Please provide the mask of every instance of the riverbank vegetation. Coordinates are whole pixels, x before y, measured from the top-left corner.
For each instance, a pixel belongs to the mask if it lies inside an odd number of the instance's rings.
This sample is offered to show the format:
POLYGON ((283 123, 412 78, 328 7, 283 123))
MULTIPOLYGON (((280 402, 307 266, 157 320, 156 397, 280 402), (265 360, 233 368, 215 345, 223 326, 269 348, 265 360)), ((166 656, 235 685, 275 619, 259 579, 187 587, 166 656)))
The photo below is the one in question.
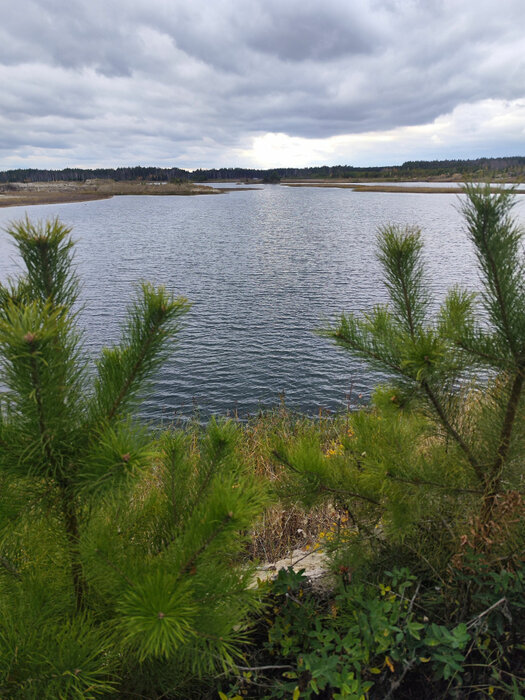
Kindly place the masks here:
POLYGON ((513 193, 468 187, 463 212, 466 229, 476 252, 483 289, 479 296, 455 287, 435 313, 418 230, 385 226, 378 235, 378 251, 391 304, 341 318, 319 334, 391 376, 390 384, 376 388, 371 405, 359 411, 310 419, 292 414, 284 406, 242 424, 221 420, 162 431, 146 428, 132 416, 178 332, 190 305, 162 289, 143 284, 129 313, 120 344, 103 352, 92 374, 84 357, 75 308, 78 290, 68 229, 57 221, 35 226, 27 220, 11 226, 27 274, 0 287, 0 380, 4 386, 0 419, 0 694, 12 698, 319 698, 525 698, 525 305, 523 233, 512 217, 513 193), (257 570, 295 549, 324 554, 326 572, 319 586, 294 569, 281 569, 273 582, 258 580, 257 570))

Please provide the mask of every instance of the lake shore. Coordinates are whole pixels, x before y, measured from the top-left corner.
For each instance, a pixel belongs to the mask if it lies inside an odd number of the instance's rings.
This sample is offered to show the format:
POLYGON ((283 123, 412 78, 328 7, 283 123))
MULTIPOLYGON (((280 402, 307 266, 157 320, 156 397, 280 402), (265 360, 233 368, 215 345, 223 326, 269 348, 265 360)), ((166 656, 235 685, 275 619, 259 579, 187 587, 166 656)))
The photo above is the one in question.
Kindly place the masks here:
MULTIPOLYGON (((0 207, 10 207, 85 202, 106 199, 116 196, 136 195, 175 196, 186 196, 219 194, 246 189, 254 189, 254 187, 228 187, 214 188, 210 183, 204 184, 189 182, 166 183, 131 181, 89 180, 82 182, 73 182, 67 181, 24 183, 8 183, 0 185, 0 207)), ((304 187, 350 189, 357 192, 407 193, 424 194, 459 194, 461 189, 448 183, 439 186, 417 185, 398 185, 394 183, 368 184, 342 181, 315 180, 307 181, 285 181, 279 183, 286 187, 304 187)), ((516 194, 525 194, 525 188, 515 189, 516 194)), ((498 190, 499 185, 492 185, 492 191, 498 190)), ((262 184, 256 181, 252 184, 262 184)))
MULTIPOLYGON (((462 190, 456 186, 433 186, 417 185, 399 185, 387 183, 375 185, 363 184, 347 183, 339 181, 333 182, 321 181, 283 182, 281 184, 288 187, 308 187, 327 188, 350 189, 357 192, 407 193, 426 194, 460 194, 462 190)), ((515 194, 525 194, 525 189, 516 189, 515 194)), ((491 191, 498 191, 499 185, 491 185, 491 191)))
POLYGON ((189 182, 177 183, 154 183, 102 180, 95 180, 82 182, 65 182, 67 181, 32 183, 9 183, 0 185, 0 207, 26 206, 37 205, 82 202, 105 199, 121 195, 191 196, 195 195, 222 194, 226 189, 219 190, 209 186, 189 182))

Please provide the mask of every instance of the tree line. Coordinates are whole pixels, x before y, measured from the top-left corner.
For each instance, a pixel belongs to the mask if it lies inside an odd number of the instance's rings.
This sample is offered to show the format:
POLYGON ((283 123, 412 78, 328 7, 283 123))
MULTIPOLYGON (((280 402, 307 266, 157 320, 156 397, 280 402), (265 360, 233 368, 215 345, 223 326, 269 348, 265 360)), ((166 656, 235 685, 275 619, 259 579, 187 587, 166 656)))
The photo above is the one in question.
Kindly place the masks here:
POLYGON ((199 169, 191 171, 175 167, 168 168, 135 166, 129 167, 85 169, 81 168, 68 168, 57 170, 31 168, 0 171, 0 183, 71 181, 84 182, 91 179, 109 179, 117 181, 142 180, 154 182, 176 180, 200 182, 207 181, 258 179, 268 182, 276 182, 283 178, 332 179, 419 179, 431 177, 442 177, 483 178, 506 177, 521 178, 525 173, 525 156, 515 156, 496 158, 482 158, 466 160, 420 161, 408 161, 399 166, 360 167, 348 165, 323 166, 300 168, 283 168, 265 169, 232 167, 228 168, 199 169))

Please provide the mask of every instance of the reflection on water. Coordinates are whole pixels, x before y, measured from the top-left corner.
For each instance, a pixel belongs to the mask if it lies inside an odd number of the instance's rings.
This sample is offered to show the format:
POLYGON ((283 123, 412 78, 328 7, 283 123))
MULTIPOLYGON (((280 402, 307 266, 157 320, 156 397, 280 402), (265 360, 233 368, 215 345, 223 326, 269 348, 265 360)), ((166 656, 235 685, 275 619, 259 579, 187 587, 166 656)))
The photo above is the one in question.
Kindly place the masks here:
MULTIPOLYGON (((336 411, 368 397, 372 386, 382 379, 313 332, 338 312, 365 309, 386 300, 373 250, 377 227, 385 222, 411 223, 423 227, 432 286, 438 300, 453 282, 475 287, 473 256, 462 230, 457 196, 389 193, 356 193, 346 189, 291 188, 267 185, 248 191, 234 191, 224 195, 193 197, 121 197, 95 202, 0 210, 0 226, 27 213, 33 218, 48 218, 56 215, 73 228, 85 307, 82 316, 88 350, 94 357, 102 346, 116 341, 126 305, 135 283, 144 278, 164 285, 194 302, 172 357, 145 400, 142 412, 148 417, 167 421, 188 416, 198 407, 204 415, 237 411, 241 417, 263 406, 275 405, 283 393, 290 408, 315 415, 320 407, 336 411)), ((12 250, 3 231, 0 235, 0 280, 15 269, 12 250)), ((521 202, 516 210, 525 220, 525 209, 521 202)))

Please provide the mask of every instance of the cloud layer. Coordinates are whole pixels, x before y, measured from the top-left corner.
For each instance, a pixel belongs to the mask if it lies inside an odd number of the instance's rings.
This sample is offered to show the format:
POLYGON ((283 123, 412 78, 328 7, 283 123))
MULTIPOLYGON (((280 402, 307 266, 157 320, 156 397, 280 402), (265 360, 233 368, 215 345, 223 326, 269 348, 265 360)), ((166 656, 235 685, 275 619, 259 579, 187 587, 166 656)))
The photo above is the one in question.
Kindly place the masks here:
POLYGON ((0 170, 15 167, 113 166, 134 164, 188 167, 305 165, 322 163, 385 164, 418 158, 476 157, 482 155, 523 155, 525 151, 525 23, 522 0, 361 0, 351 3, 346 0, 213 0, 147 0, 84 0, 19 0, 5 5, 0 32, 0 170))

